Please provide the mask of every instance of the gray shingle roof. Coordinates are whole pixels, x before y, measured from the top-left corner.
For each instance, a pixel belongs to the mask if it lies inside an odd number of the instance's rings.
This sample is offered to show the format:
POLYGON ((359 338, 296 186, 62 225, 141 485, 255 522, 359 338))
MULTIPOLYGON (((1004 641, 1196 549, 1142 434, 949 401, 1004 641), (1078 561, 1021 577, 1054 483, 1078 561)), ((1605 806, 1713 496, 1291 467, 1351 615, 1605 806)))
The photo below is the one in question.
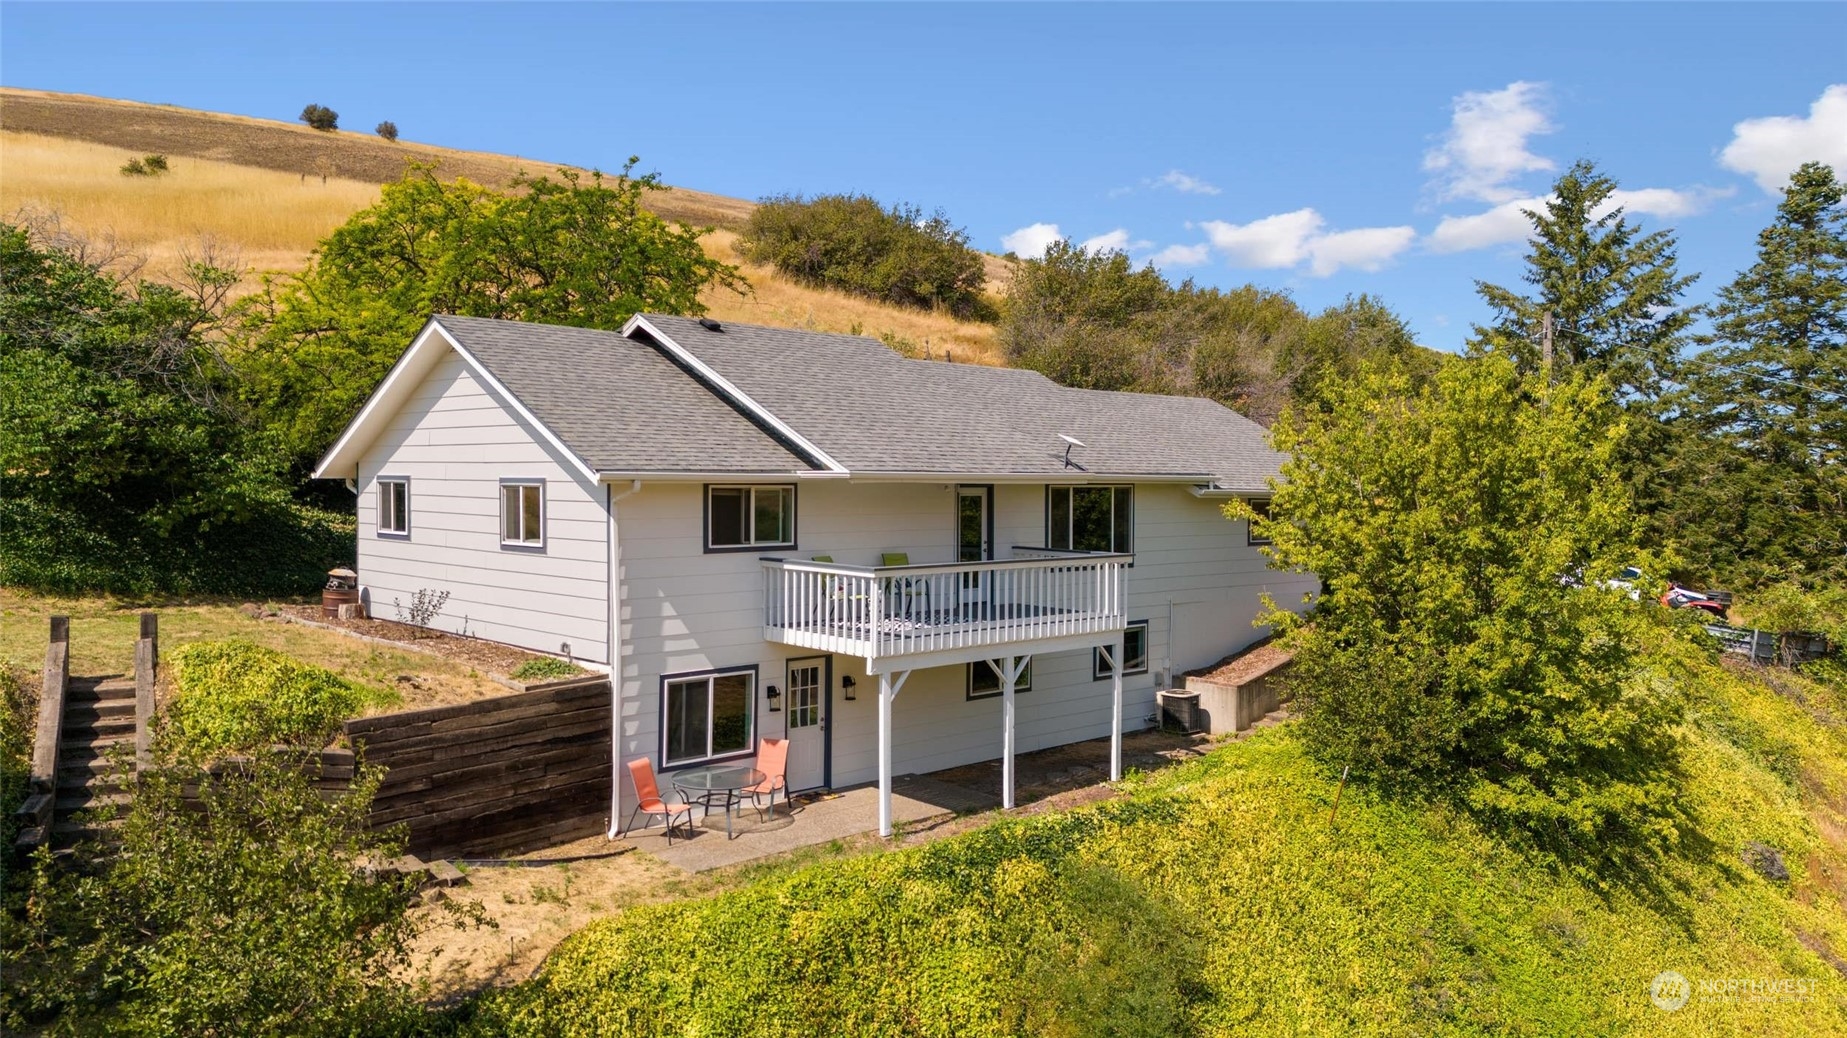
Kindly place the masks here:
POLYGON ((1263 428, 1217 403, 1206 399, 1068 389, 1030 371, 907 359, 869 338, 727 323, 717 333, 688 318, 648 315, 646 321, 856 474, 940 474, 959 477, 1057 475, 1064 474, 1062 432, 1086 443, 1072 452, 1072 461, 1093 474, 1202 477, 1234 490, 1260 490, 1279 469, 1283 457, 1268 448, 1263 428))
POLYGON ((817 467, 781 444, 727 402, 712 393, 652 347, 615 332, 443 315, 434 319, 567 446, 595 470, 607 472, 648 472, 781 473, 817 467))

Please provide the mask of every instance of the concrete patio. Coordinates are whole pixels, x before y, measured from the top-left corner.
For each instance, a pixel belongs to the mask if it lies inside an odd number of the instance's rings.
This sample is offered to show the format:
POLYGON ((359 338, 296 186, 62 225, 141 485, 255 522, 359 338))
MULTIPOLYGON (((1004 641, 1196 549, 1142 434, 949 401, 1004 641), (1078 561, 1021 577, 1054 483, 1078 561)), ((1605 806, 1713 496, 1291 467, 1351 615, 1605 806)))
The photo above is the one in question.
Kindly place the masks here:
MULTIPOLYGON (((877 830, 878 788, 872 784, 795 798, 792 810, 779 801, 774 817, 763 819, 747 800, 731 818, 735 837, 727 840, 722 812, 695 821, 693 838, 675 837, 670 846, 661 827, 631 831, 623 839, 637 849, 694 874, 873 832, 877 830)), ((999 808, 1000 765, 997 759, 924 775, 897 776, 894 781, 892 809, 894 821, 904 828, 999 808)), ((1016 799, 1021 806, 1061 792, 1104 783, 1108 775, 1108 739, 1100 739, 1018 755, 1016 759, 1016 799)), ((1210 739, 1145 730, 1124 735, 1123 767, 1150 770, 1202 754, 1210 739)))

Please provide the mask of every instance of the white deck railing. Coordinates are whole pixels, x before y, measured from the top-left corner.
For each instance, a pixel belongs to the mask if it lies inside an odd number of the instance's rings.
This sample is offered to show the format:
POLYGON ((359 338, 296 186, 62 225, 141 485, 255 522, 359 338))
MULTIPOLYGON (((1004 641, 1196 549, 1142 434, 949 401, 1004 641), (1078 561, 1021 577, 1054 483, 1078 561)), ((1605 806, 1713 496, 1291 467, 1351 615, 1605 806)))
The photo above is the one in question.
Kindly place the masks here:
POLYGON ((1123 570, 1133 556, 1015 547, 1013 559, 971 563, 865 567, 780 558, 763 558, 765 638, 770 641, 871 659, 1019 643, 1120 630, 1126 623, 1123 570))

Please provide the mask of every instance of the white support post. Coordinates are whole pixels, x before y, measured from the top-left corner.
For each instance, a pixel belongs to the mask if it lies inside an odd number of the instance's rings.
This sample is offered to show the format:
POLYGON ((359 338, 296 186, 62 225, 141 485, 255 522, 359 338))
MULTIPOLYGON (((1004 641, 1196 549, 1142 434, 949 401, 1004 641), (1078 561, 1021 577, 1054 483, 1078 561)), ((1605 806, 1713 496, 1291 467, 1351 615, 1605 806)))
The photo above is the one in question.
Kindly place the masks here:
POLYGON ((1125 654, 1124 634, 1118 633, 1116 641, 1108 647, 1112 676, 1112 702, 1110 768, 1110 781, 1116 782, 1121 780, 1123 697, 1123 678, 1121 662, 1125 654))
POLYGON ((880 673, 879 681, 879 836, 890 837, 893 831, 891 814, 892 780, 892 702, 908 678, 910 671, 897 672, 896 681, 891 673, 880 673))
POLYGON ((1019 664, 1020 657, 1008 656, 990 663, 1002 680, 1003 700, 1002 808, 1009 811, 1015 807, 1015 688, 1020 669, 1019 664))

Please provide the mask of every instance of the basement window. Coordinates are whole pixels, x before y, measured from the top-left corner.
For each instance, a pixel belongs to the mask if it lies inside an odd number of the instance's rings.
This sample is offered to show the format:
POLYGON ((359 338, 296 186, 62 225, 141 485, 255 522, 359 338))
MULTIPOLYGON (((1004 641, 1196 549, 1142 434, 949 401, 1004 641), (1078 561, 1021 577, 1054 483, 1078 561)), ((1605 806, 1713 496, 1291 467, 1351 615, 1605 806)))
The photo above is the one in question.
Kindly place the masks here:
POLYGON ((755 704, 756 667, 751 667, 663 677, 662 766, 674 767, 747 754, 753 751, 755 704))
MULTIPOLYGON (((1148 633, 1149 620, 1131 622, 1124 631, 1123 652, 1125 659, 1124 676, 1146 673, 1149 668, 1148 633)), ((1093 679, 1100 680, 1112 678, 1112 670, 1101 649, 1097 648, 1093 650, 1093 679)))
MULTIPOLYGON (((986 660, 978 660, 967 665, 967 700, 983 699, 1002 695, 1001 675, 986 660)), ((1016 681, 1015 693, 1031 691, 1031 661, 1027 660, 1016 681)))

